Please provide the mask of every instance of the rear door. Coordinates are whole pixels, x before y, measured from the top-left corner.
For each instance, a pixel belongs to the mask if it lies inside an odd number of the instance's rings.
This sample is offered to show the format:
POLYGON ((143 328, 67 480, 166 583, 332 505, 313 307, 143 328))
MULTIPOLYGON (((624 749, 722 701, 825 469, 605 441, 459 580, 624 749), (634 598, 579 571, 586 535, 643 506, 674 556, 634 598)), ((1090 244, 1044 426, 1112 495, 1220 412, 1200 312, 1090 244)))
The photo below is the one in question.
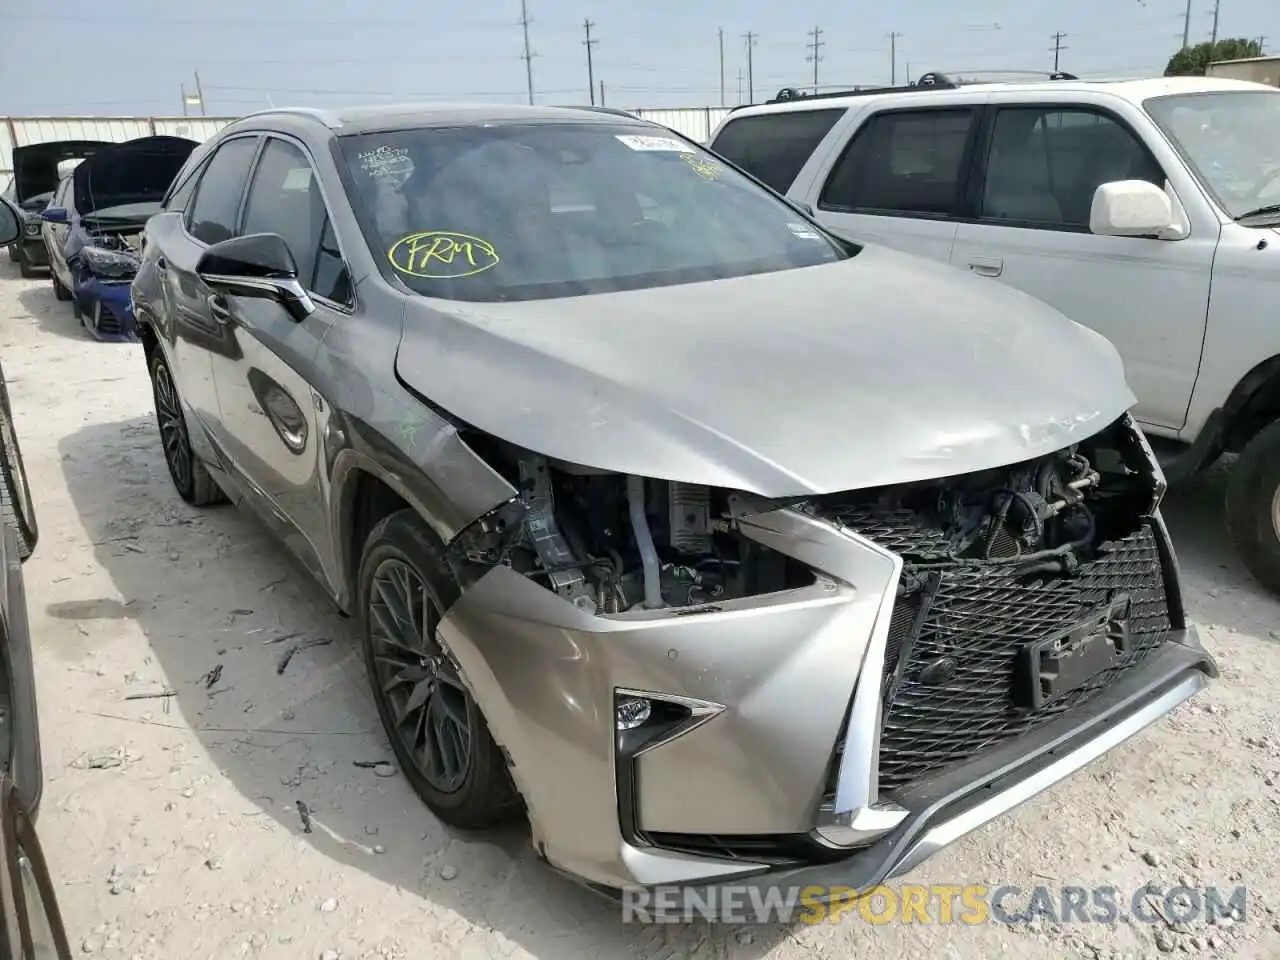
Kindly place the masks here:
POLYGON ((870 241, 948 263, 966 188, 966 172, 977 141, 980 110, 979 104, 930 107, 879 107, 857 122, 854 132, 833 163, 811 187, 818 220, 837 233, 857 241, 870 241))
POLYGON ((317 310, 300 323, 275 301, 228 295, 215 297, 210 303, 229 349, 213 358, 212 365, 221 414, 218 441, 238 473, 245 479, 247 496, 299 557, 325 583, 329 578, 321 565, 321 552, 304 531, 328 529, 321 483, 320 435, 328 405, 309 383, 315 355, 329 327, 349 317, 354 302, 347 266, 333 229, 329 209, 310 156, 302 143, 274 133, 266 139, 246 196, 240 234, 274 233, 284 238, 298 267, 298 279, 311 295, 317 310))
POLYGON ((218 361, 233 354, 237 348, 225 325, 214 319, 210 302, 215 293, 197 276, 196 265, 208 245, 235 236, 245 188, 262 139, 255 134, 230 138, 221 144, 192 181, 189 195, 181 186, 169 203, 174 213, 147 230, 160 246, 154 265, 156 286, 171 328, 174 375, 180 395, 202 429, 193 432, 192 442, 206 459, 216 455, 208 447, 208 437, 217 437, 220 412, 212 370, 218 361))

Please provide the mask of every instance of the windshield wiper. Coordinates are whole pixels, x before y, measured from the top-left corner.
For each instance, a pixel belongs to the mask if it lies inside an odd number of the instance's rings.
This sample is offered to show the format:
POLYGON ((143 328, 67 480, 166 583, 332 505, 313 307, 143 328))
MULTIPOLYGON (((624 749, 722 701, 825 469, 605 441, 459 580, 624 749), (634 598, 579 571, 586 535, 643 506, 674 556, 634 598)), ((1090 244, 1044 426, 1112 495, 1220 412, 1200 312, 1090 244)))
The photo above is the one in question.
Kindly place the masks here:
POLYGON ((1242 214, 1234 218, 1236 222, 1257 217, 1271 215, 1280 215, 1280 203, 1274 203, 1260 207, 1242 214))

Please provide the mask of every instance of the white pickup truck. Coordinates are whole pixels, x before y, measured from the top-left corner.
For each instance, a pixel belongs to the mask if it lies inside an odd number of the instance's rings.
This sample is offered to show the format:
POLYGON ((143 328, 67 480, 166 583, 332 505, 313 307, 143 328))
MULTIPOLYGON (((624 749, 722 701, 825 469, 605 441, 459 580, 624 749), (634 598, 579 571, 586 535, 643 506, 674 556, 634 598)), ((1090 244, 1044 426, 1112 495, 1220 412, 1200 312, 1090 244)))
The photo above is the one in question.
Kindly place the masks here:
POLYGON ((1061 76, 1040 82, 963 84, 932 73, 913 87, 805 97, 788 90, 782 100, 733 110, 712 136, 711 148, 805 208, 838 234, 923 255, 1024 290, 1108 337, 1119 350, 1138 403, 1133 411, 1163 457, 1171 483, 1207 467, 1225 453, 1241 454, 1227 487, 1229 534, 1249 570, 1269 588, 1280 593, 1280 90, 1260 84, 1209 77, 1092 82, 1061 76))

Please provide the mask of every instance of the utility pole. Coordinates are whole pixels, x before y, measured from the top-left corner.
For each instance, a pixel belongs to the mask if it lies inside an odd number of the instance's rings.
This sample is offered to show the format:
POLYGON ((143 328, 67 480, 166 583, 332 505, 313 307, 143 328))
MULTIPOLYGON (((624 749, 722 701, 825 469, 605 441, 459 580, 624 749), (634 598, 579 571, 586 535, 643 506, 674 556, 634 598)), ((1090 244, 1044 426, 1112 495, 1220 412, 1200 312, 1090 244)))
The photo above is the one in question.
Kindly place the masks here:
POLYGON ((723 108, 726 104, 725 69, 724 48, 724 31, 721 27, 718 32, 719 46, 720 89, 720 104, 723 108))
POLYGON ((1185 49, 1189 47, 1191 16, 1192 12, 1192 4, 1193 0, 1187 0, 1186 5, 1184 21, 1184 27, 1182 48, 1185 49))
POLYGON ((598 44, 599 40, 593 40, 591 36, 591 28, 596 25, 588 18, 584 18, 585 39, 583 42, 586 49, 588 73, 588 87, 591 104, 595 105, 595 86, 592 51, 594 45, 598 44))
POLYGON ((605 106, 605 88, 603 80, 599 80, 599 88, 600 106, 605 106))
POLYGON ((185 91, 185 84, 180 84, 180 89, 182 102, 183 117, 188 117, 188 98, 185 91))
POLYGON ((748 103, 754 103, 753 62, 753 48, 756 42, 756 33, 749 31, 745 34, 746 50, 746 61, 747 89, 748 103))
POLYGON ((1059 32, 1051 36, 1054 41, 1054 46, 1050 48, 1054 55, 1054 73, 1058 73, 1060 68, 1060 55, 1063 50, 1068 49, 1062 45, 1062 41, 1069 35, 1065 33, 1059 32))
POLYGON ((523 52, 522 57, 526 64, 526 70, 528 97, 529 105, 534 105, 534 89, 531 62, 534 55, 531 51, 529 37, 529 20, 527 10, 527 0, 521 0, 521 7, 522 13, 520 23, 523 29, 523 52))
POLYGON ((904 36, 900 33, 892 32, 889 36, 891 48, 891 86, 896 86, 896 41, 904 36))
POLYGON ((737 90, 736 101, 740 106, 743 102, 743 72, 740 67, 737 72, 737 90))
POLYGON ((819 86, 818 77, 819 62, 822 59, 819 53, 820 47, 826 44, 820 39, 822 32, 820 27, 816 26, 808 33, 811 38, 808 44, 808 48, 813 52, 805 58, 813 63, 813 91, 816 96, 819 86))
POLYGON ((1211 39, 1211 43, 1216 45, 1218 34, 1219 23, 1220 5, 1221 0, 1215 0, 1213 15, 1213 23, 1211 39))

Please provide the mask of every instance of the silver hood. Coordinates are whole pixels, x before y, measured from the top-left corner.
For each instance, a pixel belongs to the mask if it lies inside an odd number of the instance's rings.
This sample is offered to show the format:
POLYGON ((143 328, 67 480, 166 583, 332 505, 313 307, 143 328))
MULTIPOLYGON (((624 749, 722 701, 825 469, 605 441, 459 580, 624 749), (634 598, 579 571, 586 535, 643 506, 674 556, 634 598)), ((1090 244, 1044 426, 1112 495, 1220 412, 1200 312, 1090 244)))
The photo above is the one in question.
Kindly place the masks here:
POLYGON ((1135 402, 1111 343, 1022 292, 904 254, 869 245, 859 255, 841 263, 711 282, 571 298, 507 303, 469 303, 414 297, 407 307, 396 370, 405 383, 450 415, 497 437, 550 457, 602 469, 749 491, 770 497, 842 491, 953 475, 1014 463, 1060 449, 1104 429, 1135 402))

